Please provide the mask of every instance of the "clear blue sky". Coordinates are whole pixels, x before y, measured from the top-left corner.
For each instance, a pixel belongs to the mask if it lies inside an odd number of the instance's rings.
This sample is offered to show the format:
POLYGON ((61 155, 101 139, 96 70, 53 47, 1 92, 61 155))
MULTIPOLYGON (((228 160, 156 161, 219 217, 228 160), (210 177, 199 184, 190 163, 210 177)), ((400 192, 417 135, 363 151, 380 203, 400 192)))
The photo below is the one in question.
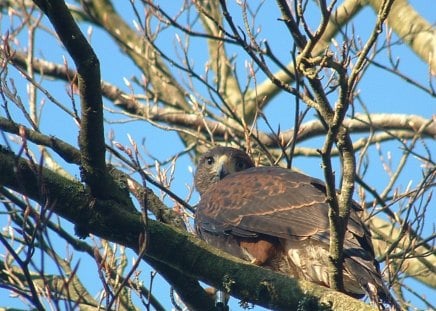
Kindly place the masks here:
MULTIPOLYGON (((370 68, 360 84, 362 98, 371 113, 394 113, 416 114, 428 118, 435 114, 435 100, 428 95, 401 81, 397 77, 376 68, 370 68)), ((106 118, 116 123, 106 124, 106 134, 113 129, 117 141, 129 145, 127 134, 131 135, 139 144, 144 139, 145 149, 158 158, 163 160, 184 147, 175 133, 156 129, 145 122, 118 123, 127 120, 125 116, 107 113, 106 118)), ((129 94, 129 88, 124 85, 123 78, 129 79, 140 74, 135 67, 121 52, 107 35, 101 33, 95 28, 90 40, 101 61, 102 79, 119 86, 129 94)), ((271 47, 284 60, 288 59, 290 44, 286 43, 287 33, 281 22, 277 20, 279 14, 275 6, 266 3, 258 22, 262 27, 258 38, 267 38, 271 47)), ((46 133, 54 135, 77 146, 77 126, 48 100, 44 108, 42 128, 46 133)), ((274 128, 289 129, 293 124, 293 99, 286 95, 279 95, 265 112, 274 128)), ((407 74, 424 83, 427 79, 428 71, 426 66, 406 45, 393 48, 393 56, 400 59, 400 69, 407 74)), ((192 170, 193 164, 188 156, 178 158, 174 180, 170 189, 184 199, 189 193, 188 186, 192 186, 192 170)), ((54 62, 63 63, 63 56, 69 60, 69 67, 74 66, 63 48, 59 47, 58 43, 43 33, 38 33, 36 41, 36 56, 45 57, 54 62)), ((369 36, 375 18, 372 10, 364 9, 353 22, 357 34, 364 40, 369 36)), ((195 69, 202 73, 207 56, 205 44, 193 38, 191 42, 192 50, 190 56, 195 62, 195 69)), ((310 175, 322 178, 322 172, 319 168, 320 160, 316 158, 300 158, 296 159, 295 164, 298 168, 310 175)), ((95 273, 96 267, 94 263, 87 263, 84 258, 80 263, 79 275, 94 285, 94 295, 101 287, 95 273)), ((410 2, 434 25, 436 22, 436 11, 430 1, 415 0, 410 2)), ((158 275, 155 280, 153 294, 162 299, 166 307, 170 310, 169 288, 158 275)), ((173 31, 165 31, 165 37, 158 42, 161 48, 173 56, 177 53, 175 37, 173 31)), ((65 83, 51 83, 47 86, 53 94, 67 105, 71 102, 65 95, 65 83)), ((371 180, 374 187, 380 186, 389 177, 376 167, 367 174, 367 180, 371 180)), ((242 78, 245 72, 244 63, 249 58, 242 50, 230 48, 228 53, 237 56, 236 65, 242 78)), ((387 144, 383 150, 384 154, 391 153, 393 163, 397 163, 402 154, 397 144, 387 144)), ((413 285, 419 293, 426 293, 430 301, 436 304, 435 292, 415 282, 413 285)), ((133 12, 126 1, 119 7, 128 20, 133 20, 133 12)), ((429 213, 426 226, 426 233, 431 232, 436 214, 434 207, 429 213)), ((16 77, 17 88, 23 95, 24 102, 26 87, 20 80, 18 75, 11 68, 11 75, 16 77)), ((8 293, 0 289, 0 306, 7 306, 10 300, 15 306, 17 301, 7 299, 8 293)), ((10 25, 7 16, 1 19, 1 31, 3 36, 10 25)), ((141 277, 146 285, 149 281, 149 273, 143 264, 141 277)), ((170 9, 164 0, 161 5, 174 14, 179 8, 179 1, 170 9)), ((309 141, 305 146, 320 146, 320 140, 309 141)), ((72 166, 67 166, 73 175, 78 176, 78 169, 72 166)), ((405 174, 401 183, 405 186, 409 181, 409 174, 405 174)), ((382 53, 378 59, 386 64, 386 53, 382 53)), ((232 301, 231 310, 238 310, 237 301, 232 301)), ((198 195, 194 194, 191 200, 192 205, 198 201, 198 195)), ((259 84, 265 77, 260 73, 257 77, 259 84)), ((434 142, 429 142, 430 150, 436 150, 434 142)), ((26 37, 20 36, 21 44, 26 45, 26 37)), ((3 216, 0 220, 1 227, 5 225, 3 216)), ((78 261, 81 256, 74 256, 74 262, 78 261)), ((356 110, 361 112, 361 107, 356 104, 356 110)), ((417 176, 415 172, 410 171, 410 176, 417 176)), ((112 105, 106 103, 109 109, 114 109, 112 105)), ((417 168, 412 162, 410 169, 417 168)), ((82 27, 86 34, 88 27, 82 27)), ((312 22, 318 21, 315 15, 312 22)), ((64 244, 60 242, 59 246, 64 248, 64 244)), ((183 33, 177 32, 183 39, 183 33)), ((0 253, 5 253, 1 246, 0 253)), ((44 98, 40 94, 39 101, 44 98)), ((73 227, 65 223, 65 227, 73 227)), ((264 126, 260 125, 262 129, 267 130, 264 126)), ((375 150, 372 154, 376 158, 375 150)))

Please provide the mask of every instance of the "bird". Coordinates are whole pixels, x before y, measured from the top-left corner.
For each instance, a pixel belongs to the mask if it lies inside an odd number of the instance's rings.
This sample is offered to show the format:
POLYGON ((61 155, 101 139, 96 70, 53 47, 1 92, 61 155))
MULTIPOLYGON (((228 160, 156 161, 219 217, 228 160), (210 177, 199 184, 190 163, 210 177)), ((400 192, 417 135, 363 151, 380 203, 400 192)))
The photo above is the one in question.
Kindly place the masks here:
MULTIPOLYGON (((197 235, 207 243, 226 252, 255 264, 292 277, 306 280, 330 288, 328 271, 330 234, 328 213, 329 207, 327 200, 325 183, 320 180, 289 169, 272 166, 256 167, 247 153, 237 148, 218 146, 200 156, 194 178, 195 186, 200 195, 200 200, 196 208, 194 221, 197 235)), ((357 203, 353 201, 345 234, 343 253, 343 280, 345 293, 358 299, 368 295, 372 303, 382 310, 388 305, 390 310, 400 310, 383 281, 378 263, 376 260, 369 230, 361 219, 362 209, 357 203)))

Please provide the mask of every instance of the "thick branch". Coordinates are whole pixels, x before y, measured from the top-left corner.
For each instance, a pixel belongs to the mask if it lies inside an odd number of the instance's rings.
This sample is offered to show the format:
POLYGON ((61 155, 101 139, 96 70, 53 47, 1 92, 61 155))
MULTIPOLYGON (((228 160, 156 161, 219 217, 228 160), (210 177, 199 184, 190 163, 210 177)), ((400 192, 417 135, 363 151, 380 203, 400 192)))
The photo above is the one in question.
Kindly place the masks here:
POLYGON ((18 135, 22 135, 28 140, 33 142, 38 145, 48 147, 55 151, 59 155, 67 162, 70 163, 80 164, 80 152, 76 148, 60 139, 55 137, 42 134, 41 133, 28 128, 17 124, 5 118, 0 117, 0 130, 10 133, 18 135))
MULTIPOLYGON (((33 170, 29 163, 23 160, 16 159, 13 154, 0 148, 0 184, 27 196, 43 205, 48 201, 54 212, 78 226, 86 226, 90 232, 108 240, 124 245, 139 253, 139 237, 143 235, 144 229, 139 212, 128 210, 118 202, 108 200, 100 201, 93 198, 83 187, 81 183, 72 181, 54 173, 47 169, 42 169, 41 175, 33 170)), ((174 288, 180 292, 182 297, 196 297, 186 303, 197 310, 207 310, 212 306, 212 302, 196 280, 162 262, 149 258, 145 258, 174 288)), ((158 241, 162 248, 169 242, 158 241)), ((179 253, 184 252, 180 248, 179 253)), ((177 256, 172 260, 178 260, 177 256)))
MULTIPOLYGON (((186 275, 186 280, 199 279, 216 287, 229 290, 231 294, 241 299, 279 310, 297 309, 300 304, 309 301, 317 305, 321 303, 329 305, 336 310, 356 309, 363 310, 373 310, 366 305, 347 296, 307 282, 294 280, 283 275, 248 264, 209 247, 205 243, 186 233, 180 232, 166 225, 150 220, 148 224, 147 232, 149 242, 144 259, 150 264, 160 271, 163 265, 169 267, 173 274, 177 272, 186 275), (174 254, 183 254, 183 256, 174 256, 174 254)), ((42 175, 38 177, 25 160, 17 160, 14 155, 4 150, 0 150, 0 182, 10 188, 30 197, 42 204, 49 199, 55 212, 62 217, 74 223, 88 222, 93 234, 114 242, 127 246, 137 251, 139 247, 138 239, 145 231, 139 213, 128 211, 116 202, 95 200, 90 203, 89 196, 80 183, 65 179, 46 169, 41 170, 42 175), (43 184, 45 192, 40 191, 43 184)))
POLYGON ((108 174, 107 173, 105 159, 105 149, 103 119, 103 106, 101 94, 101 84, 99 60, 91 47, 75 22, 70 12, 64 2, 60 0, 35 0, 35 2, 49 19, 53 25, 62 42, 70 55, 73 59, 77 68, 78 76, 78 84, 81 102, 81 128, 79 138, 79 144, 81 151, 81 165, 83 177, 94 195, 103 198, 110 194, 109 188, 113 188, 108 174))
MULTIPOLYGON (((102 90, 103 96, 112 101, 120 108, 133 115, 139 116, 151 121, 164 123, 176 126, 191 128, 207 133, 207 128, 213 132, 215 138, 223 137, 229 134, 229 127, 219 122, 208 119, 199 114, 191 114, 179 109, 171 108, 162 108, 156 105, 151 106, 143 104, 132 96, 122 91, 117 87, 106 82, 102 82, 102 90)), ((344 124, 352 134, 374 131, 394 131, 398 130, 415 132, 425 124, 429 124, 422 133, 423 137, 436 138, 436 122, 430 120, 417 115, 395 114, 355 114, 353 119, 345 119, 344 124)), ((35 58, 33 62, 33 66, 36 71, 43 75, 56 77, 68 81, 76 74, 73 70, 68 70, 65 66, 56 64, 35 58)), ((252 129, 253 135, 258 137, 261 143, 268 147, 276 148, 279 147, 279 142, 290 142, 294 137, 294 130, 280 132, 278 136, 265 133, 252 129)), ((317 120, 313 120, 302 124, 298 133, 297 142, 301 142, 317 136, 325 135, 326 131, 322 124, 317 120)), ((25 55, 19 52, 15 52, 12 61, 17 65, 21 67, 25 67, 25 55)), ((233 128, 232 132, 242 138, 245 137, 242 129, 233 128)))

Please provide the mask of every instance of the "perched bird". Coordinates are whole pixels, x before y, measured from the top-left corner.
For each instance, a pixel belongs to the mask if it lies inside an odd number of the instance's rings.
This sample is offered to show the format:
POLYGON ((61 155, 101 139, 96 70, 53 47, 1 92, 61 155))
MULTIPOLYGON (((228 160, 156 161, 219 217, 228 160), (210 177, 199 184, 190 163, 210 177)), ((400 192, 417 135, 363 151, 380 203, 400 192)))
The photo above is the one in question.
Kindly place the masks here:
MULTIPOLYGON (((202 197, 196 209, 195 222, 197 234, 208 243, 238 257, 293 277, 307 280, 324 286, 329 287, 328 266, 330 233, 328 214, 329 206, 326 200, 325 185, 322 181, 291 170, 277 167, 254 167, 254 163, 245 152, 230 147, 215 147, 201 156, 195 176, 195 187, 202 197)), ((383 281, 376 261, 369 231, 360 218, 361 209, 357 203, 353 203, 345 235, 343 271, 345 292, 352 297, 360 298, 367 294, 375 305, 383 310, 385 302, 398 309, 383 281)))

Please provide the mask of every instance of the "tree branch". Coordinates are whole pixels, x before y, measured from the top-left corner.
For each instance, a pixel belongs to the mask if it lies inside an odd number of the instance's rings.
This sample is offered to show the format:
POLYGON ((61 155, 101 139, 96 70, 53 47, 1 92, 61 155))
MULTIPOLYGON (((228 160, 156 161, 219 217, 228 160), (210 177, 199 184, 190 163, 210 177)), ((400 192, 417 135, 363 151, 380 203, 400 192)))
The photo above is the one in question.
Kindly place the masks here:
MULTIPOLYGON (((87 12, 92 20, 102 27, 131 58, 149 80, 153 88, 155 98, 157 98, 170 106, 189 111, 190 108, 185 98, 185 91, 174 78, 169 70, 151 44, 144 37, 139 35, 133 30, 128 25, 118 14, 110 2, 106 0, 93 0, 83 3, 85 11, 87 12)), ((142 29, 145 33, 149 29, 142 29)))
MULTIPOLYGON (((77 69, 78 85, 81 103, 81 115, 79 140, 79 144, 81 152, 81 168, 82 177, 89 186, 93 195, 103 198, 113 194, 109 190, 113 186, 112 181, 106 170, 104 133, 103 120, 103 106, 101 92, 101 84, 99 60, 91 47, 75 22, 70 12, 64 2, 60 0, 35 0, 35 2, 49 19, 54 27, 62 42, 75 63, 77 69)), ((121 196, 121 192, 117 190, 117 195, 121 196)))
MULTIPOLYGON (((133 95, 127 94, 115 86, 104 81, 102 81, 102 95, 112 101, 116 106, 133 115, 139 116, 151 121, 164 123, 182 127, 197 129, 206 134, 209 128, 217 139, 229 135, 229 131, 241 138, 245 137, 242 128, 235 127, 231 128, 221 122, 206 118, 198 113, 188 113, 182 110, 174 108, 163 108, 156 105, 146 105, 133 95)), ((362 133, 373 131, 402 131, 402 135, 391 135, 392 139, 399 138, 408 138, 406 130, 413 134, 422 126, 428 123, 422 133, 422 137, 436 138, 436 122, 417 115, 397 114, 365 114, 356 113, 353 117, 344 120, 344 124, 349 130, 351 134, 362 133)), ((35 58, 33 62, 34 69, 41 75, 50 76, 68 81, 75 76, 76 72, 63 66, 35 58)), ((294 140, 294 130, 282 131, 277 136, 253 129, 252 135, 258 137, 260 142, 269 148, 279 148, 279 142, 288 142, 294 140)), ((298 143, 314 137, 325 135, 326 131, 321 122, 317 120, 312 120, 301 125, 297 138, 298 143)), ((25 54, 16 51, 11 60, 16 66, 25 67, 25 54)))
MULTIPOLYGON (((297 309, 301 304, 310 303, 312 307, 329 306, 335 310, 344 310, 351 307, 361 310, 374 310, 362 302, 325 288, 303 281, 299 281, 244 262, 211 247, 192 236, 155 221, 149 220, 147 230, 149 241, 144 259, 165 276, 175 273, 185 281, 198 279, 218 288, 227 290, 233 295, 243 300, 278 310, 297 309), (181 256, 174 256, 174 254, 184 254, 181 256)), ((43 204, 45 200, 50 200, 54 212, 73 223, 87 221, 92 233, 103 238, 127 246, 137 252, 139 248, 138 238, 145 231, 139 213, 126 210, 116 202, 111 201, 89 200, 89 196, 81 184, 64 178, 42 167, 39 178, 26 161, 15 158, 14 154, 0 149, 0 182, 11 189, 16 190, 43 204), (40 189, 43 184, 46 190, 43 194, 40 189)), ((204 310, 204 306, 196 308, 204 310)))
MULTIPOLYGON (((406 42, 421 59, 428 64, 432 75, 436 75, 436 28, 427 21, 411 6, 407 0, 395 0, 390 11, 387 21, 388 25, 393 28, 393 29, 402 40, 406 42)), ((378 0, 368 0, 373 9, 377 12, 379 11, 382 4, 382 2, 378 0)))

